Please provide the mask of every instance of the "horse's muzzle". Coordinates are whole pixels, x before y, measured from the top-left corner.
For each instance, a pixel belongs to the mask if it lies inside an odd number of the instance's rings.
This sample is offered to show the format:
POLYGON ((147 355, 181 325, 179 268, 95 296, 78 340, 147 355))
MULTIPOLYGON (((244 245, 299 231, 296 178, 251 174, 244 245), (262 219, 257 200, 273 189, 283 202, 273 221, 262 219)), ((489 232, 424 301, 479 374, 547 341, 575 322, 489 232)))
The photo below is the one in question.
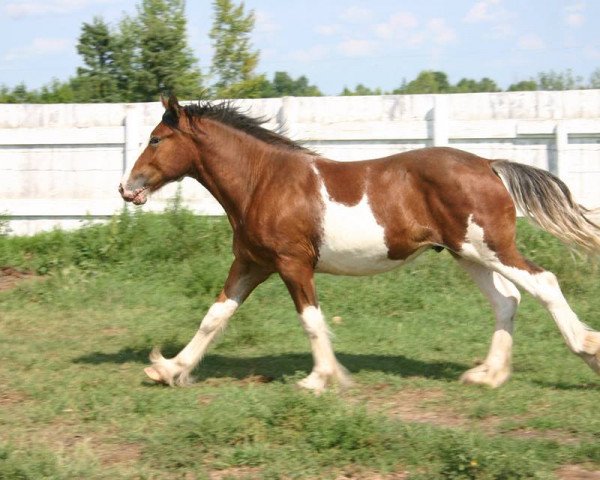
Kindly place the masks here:
POLYGON ((121 183, 118 188, 119 193, 126 202, 131 202, 137 205, 143 205, 147 200, 146 187, 141 187, 134 189, 128 188, 128 185, 124 185, 121 183))

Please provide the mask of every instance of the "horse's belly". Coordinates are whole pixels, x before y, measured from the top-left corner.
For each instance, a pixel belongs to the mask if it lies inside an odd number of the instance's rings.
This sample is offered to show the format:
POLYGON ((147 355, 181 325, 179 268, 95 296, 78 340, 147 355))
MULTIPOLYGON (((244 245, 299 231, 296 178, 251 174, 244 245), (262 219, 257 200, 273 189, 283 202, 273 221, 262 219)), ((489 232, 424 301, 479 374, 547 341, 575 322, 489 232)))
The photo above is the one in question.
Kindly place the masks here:
POLYGON ((319 258, 316 268, 317 272, 348 275, 368 275, 388 271, 402 264, 404 260, 392 260, 388 258, 388 248, 385 242, 384 228, 378 224, 365 196, 357 205, 349 206, 326 199, 323 220, 323 236, 319 251, 319 258))

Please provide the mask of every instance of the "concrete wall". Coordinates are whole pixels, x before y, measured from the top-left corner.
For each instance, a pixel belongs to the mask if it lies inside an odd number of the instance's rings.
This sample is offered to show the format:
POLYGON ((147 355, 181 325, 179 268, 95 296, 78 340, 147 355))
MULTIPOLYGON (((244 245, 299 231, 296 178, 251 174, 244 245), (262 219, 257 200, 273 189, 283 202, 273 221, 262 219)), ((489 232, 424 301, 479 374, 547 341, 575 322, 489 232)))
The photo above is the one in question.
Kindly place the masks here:
MULTIPOLYGON (((284 128, 289 136, 330 158, 346 161, 378 157, 411 149, 434 145, 450 145, 490 158, 506 158, 550 170, 567 182, 579 202, 589 207, 600 207, 600 89, 562 92, 532 92, 359 97, 330 97, 265 99, 239 102, 250 114, 270 118, 267 128, 284 128)), ((1 105, 0 110, 0 214, 10 215, 12 233, 29 234, 58 225, 66 228, 77 227, 85 217, 106 218, 123 206, 116 189, 121 176, 134 161, 146 142, 151 129, 161 119, 162 109, 159 103, 138 104, 46 105, 1 105)), ((202 214, 221 214, 220 207, 199 184, 186 178, 181 184, 184 201, 189 207, 202 214)), ((161 210, 178 186, 170 185, 152 198, 143 209, 161 210)))

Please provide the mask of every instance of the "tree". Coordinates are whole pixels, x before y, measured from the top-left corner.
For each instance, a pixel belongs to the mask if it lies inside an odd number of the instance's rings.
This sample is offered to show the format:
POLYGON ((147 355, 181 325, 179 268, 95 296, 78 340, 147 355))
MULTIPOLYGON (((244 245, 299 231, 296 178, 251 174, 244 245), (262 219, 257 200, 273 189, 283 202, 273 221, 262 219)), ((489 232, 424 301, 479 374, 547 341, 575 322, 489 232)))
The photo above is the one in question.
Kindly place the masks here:
POLYGON ((496 92, 501 90, 494 81, 489 78, 485 77, 478 81, 471 79, 464 78, 459 81, 452 89, 453 92, 460 93, 489 92, 496 92))
POLYGON ((409 82, 404 86, 392 92, 398 94, 411 94, 434 93, 451 93, 451 87, 446 72, 426 70, 421 72, 420 72, 416 79, 409 82))
POLYGON ((112 69, 114 46, 109 28, 102 18, 94 17, 92 23, 84 23, 77 47, 77 50, 86 66, 77 68, 77 88, 85 92, 86 101, 95 102, 115 101, 117 86, 112 73, 112 69))
POLYGON ((359 96, 380 95, 384 94, 380 88, 372 89, 360 83, 355 86, 354 91, 346 87, 344 89, 340 95, 343 96, 359 96))
POLYGON ((255 20, 253 10, 246 14, 244 10, 244 2, 236 5, 230 0, 215 0, 213 4, 215 13, 213 24, 209 36, 213 42, 214 54, 212 61, 211 74, 217 78, 213 88, 216 96, 233 98, 243 96, 249 96, 247 92, 256 93, 257 83, 264 85, 265 78, 257 78, 255 71, 259 57, 258 51, 251 51, 250 34, 254 26, 255 20))
POLYGON ((519 82, 512 84, 508 87, 507 91, 534 91, 538 89, 538 86, 536 81, 532 79, 528 80, 520 81, 519 82))
POLYGON ((597 69, 593 71, 591 75, 590 74, 589 88, 596 89, 600 89, 600 68, 597 68, 597 69))
POLYGON ((272 82, 268 80, 264 74, 256 75, 245 81, 233 84, 225 90, 228 98, 274 98, 286 96, 321 96, 322 94, 316 86, 310 84, 307 76, 301 76, 295 79, 290 76, 287 72, 275 72, 272 82))
POLYGON ((41 87, 38 96, 38 101, 41 103, 71 103, 75 101, 75 93, 71 81, 62 82, 55 78, 48 84, 41 87))
POLYGON ((34 93, 27 90, 25 83, 20 83, 11 89, 3 85, 0 89, 0 103, 35 103, 36 99, 34 93))
POLYGON ((279 71, 274 74, 271 84, 271 97, 294 96, 321 96, 322 94, 316 85, 310 85, 308 78, 303 75, 295 79, 293 79, 287 72, 279 71))
POLYGON ((569 69, 562 72, 557 72, 552 70, 545 72, 540 72, 538 75, 538 85, 540 90, 569 90, 583 88, 582 77, 573 75, 572 70, 569 69))
MULTIPOLYGON (((193 98, 199 95, 201 91, 201 74, 199 69, 196 65, 196 60, 186 41, 186 21, 183 0, 143 0, 138 8, 137 31, 139 50, 139 65, 136 72, 136 94, 140 100, 147 101, 156 100, 159 94, 166 91, 174 91, 181 97, 193 98)), ((122 32, 122 40, 126 39, 131 32, 122 32)))
POLYGON ((229 86, 216 91, 216 98, 228 98, 232 99, 239 98, 269 98, 274 96, 272 85, 264 74, 259 75, 255 75, 244 81, 232 84, 229 86))
POLYGON ((139 90, 141 65, 139 40, 140 34, 140 29, 137 20, 128 16, 124 16, 119 23, 118 28, 113 35, 113 43, 114 47, 112 68, 111 73, 114 79, 119 96, 119 101, 131 102, 145 99, 139 90))

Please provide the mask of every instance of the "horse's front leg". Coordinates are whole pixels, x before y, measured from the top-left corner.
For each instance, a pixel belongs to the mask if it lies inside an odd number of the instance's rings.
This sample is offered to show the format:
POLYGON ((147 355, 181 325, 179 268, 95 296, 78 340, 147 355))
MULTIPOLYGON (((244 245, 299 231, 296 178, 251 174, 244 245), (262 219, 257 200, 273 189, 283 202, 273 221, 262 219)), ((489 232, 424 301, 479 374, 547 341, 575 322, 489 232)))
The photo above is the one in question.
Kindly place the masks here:
POLYGON ((225 328, 229 319, 239 306, 258 285, 268 278, 270 273, 253 264, 249 264, 236 259, 232 265, 225 285, 214 304, 208 310, 192 340, 174 357, 170 359, 164 358, 158 349, 154 349, 150 355, 152 365, 144 369, 145 373, 154 381, 171 385, 184 385, 191 382, 190 374, 203 357, 208 347, 217 334, 225 328))
POLYGON ((279 272, 290 293, 295 305, 301 323, 310 340, 314 364, 312 371, 306 378, 300 381, 297 385, 320 393, 333 383, 337 383, 343 386, 349 385, 351 381, 346 369, 338 362, 333 351, 330 339, 330 333, 318 304, 314 280, 314 272, 311 266, 288 262, 283 262, 279 267, 279 272))

